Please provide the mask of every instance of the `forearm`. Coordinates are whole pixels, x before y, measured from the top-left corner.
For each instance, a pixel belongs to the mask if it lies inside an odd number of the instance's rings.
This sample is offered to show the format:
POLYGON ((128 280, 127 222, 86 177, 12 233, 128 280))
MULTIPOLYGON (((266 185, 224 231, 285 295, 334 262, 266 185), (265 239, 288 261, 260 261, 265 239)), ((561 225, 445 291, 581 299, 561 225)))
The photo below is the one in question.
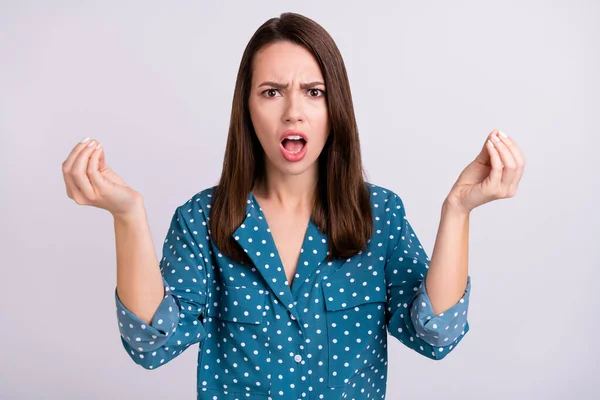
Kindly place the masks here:
POLYGON ((436 315, 447 310, 459 301, 466 289, 468 274, 468 247, 470 214, 459 210, 444 202, 442 209, 440 222, 428 272, 426 276, 426 288, 434 311, 436 315))
POLYGON ((164 289, 158 261, 153 242, 143 202, 133 212, 126 216, 114 217, 117 264, 117 293, 122 304, 130 311, 149 324, 157 309, 164 297, 164 289))

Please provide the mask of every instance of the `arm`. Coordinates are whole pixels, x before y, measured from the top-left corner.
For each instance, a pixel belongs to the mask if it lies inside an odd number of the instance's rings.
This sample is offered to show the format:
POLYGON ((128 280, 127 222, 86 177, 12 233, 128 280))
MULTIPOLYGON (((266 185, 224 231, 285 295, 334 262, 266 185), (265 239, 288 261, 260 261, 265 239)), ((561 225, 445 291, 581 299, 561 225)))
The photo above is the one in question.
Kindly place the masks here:
MULTIPOLYGON (((201 251, 208 252, 207 229, 202 223, 204 219, 196 202, 189 202, 177 208, 171 220, 170 226, 164 242, 159 266, 153 266, 161 279, 160 300, 157 306, 147 304, 145 309, 149 316, 143 319, 125 305, 120 297, 121 289, 115 290, 115 299, 122 344, 132 360, 146 369, 155 369, 168 362, 183 352, 188 347, 205 339, 207 335, 204 325, 204 313, 206 308, 208 287, 206 270, 208 259, 204 257, 201 251)), ((142 287, 142 280, 135 283, 142 287)), ((130 307, 134 307, 136 303, 132 302, 130 307)), ((143 304, 140 299, 137 304, 143 304)))
MULTIPOLYGON (((456 299, 453 305, 440 313, 435 312, 425 283, 430 261, 407 218, 403 202, 397 194, 391 193, 388 202, 389 236, 385 269, 387 300, 387 320, 388 332, 408 347, 431 359, 440 360, 452 351, 468 331, 467 313, 470 290, 470 277, 467 277, 467 284, 462 293, 461 297, 456 299)), ((445 229, 448 219, 439 230, 450 231, 445 229)), ((436 302, 436 307, 440 308, 440 303, 436 302)))
POLYGON ((426 282, 427 291, 431 300, 434 314, 438 314, 450 308, 460 300, 466 289, 468 274, 468 247, 470 214, 461 212, 444 201, 440 222, 426 282))
POLYGON ((130 215, 122 216, 114 216, 114 223, 117 264, 117 288, 118 296, 124 305, 146 323, 149 324, 153 315, 164 297, 164 292, 161 274, 158 266, 158 262, 143 202, 142 200, 130 215))

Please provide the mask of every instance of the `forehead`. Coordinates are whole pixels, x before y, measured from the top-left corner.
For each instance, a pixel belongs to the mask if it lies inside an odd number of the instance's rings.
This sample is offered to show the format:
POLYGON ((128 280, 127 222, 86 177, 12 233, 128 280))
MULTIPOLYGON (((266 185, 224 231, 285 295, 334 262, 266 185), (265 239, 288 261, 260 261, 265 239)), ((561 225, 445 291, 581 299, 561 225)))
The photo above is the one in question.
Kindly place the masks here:
POLYGON ((280 81, 291 80, 295 78, 311 80, 316 79, 322 79, 322 74, 319 65, 311 52, 304 47, 290 42, 285 41, 271 44, 260 50, 256 55, 254 59, 253 78, 257 80, 262 79, 268 79, 280 81))

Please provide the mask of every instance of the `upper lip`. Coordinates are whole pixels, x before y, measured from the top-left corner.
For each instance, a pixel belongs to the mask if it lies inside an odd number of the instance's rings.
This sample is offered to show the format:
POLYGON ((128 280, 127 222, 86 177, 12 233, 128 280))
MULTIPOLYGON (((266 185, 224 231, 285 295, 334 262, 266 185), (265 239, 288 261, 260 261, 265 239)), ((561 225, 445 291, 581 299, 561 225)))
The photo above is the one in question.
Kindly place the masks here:
POLYGON ((287 129, 280 137, 280 142, 282 142, 286 137, 290 136, 297 135, 301 136, 304 141, 307 142, 308 142, 307 137, 303 132, 291 129, 287 129))

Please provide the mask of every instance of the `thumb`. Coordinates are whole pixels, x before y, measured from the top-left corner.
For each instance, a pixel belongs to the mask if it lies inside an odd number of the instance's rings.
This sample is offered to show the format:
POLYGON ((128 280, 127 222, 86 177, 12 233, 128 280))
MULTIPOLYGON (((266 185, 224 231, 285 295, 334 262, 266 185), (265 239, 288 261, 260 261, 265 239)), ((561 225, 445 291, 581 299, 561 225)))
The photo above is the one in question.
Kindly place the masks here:
POLYGON ((487 136, 480 153, 476 156, 475 161, 484 165, 491 166, 491 162, 490 153, 487 147, 487 141, 488 140, 487 136))
POLYGON ((105 155, 103 147, 102 147, 97 151, 99 152, 98 165, 98 170, 101 172, 108 168, 107 167, 105 160, 105 155))

